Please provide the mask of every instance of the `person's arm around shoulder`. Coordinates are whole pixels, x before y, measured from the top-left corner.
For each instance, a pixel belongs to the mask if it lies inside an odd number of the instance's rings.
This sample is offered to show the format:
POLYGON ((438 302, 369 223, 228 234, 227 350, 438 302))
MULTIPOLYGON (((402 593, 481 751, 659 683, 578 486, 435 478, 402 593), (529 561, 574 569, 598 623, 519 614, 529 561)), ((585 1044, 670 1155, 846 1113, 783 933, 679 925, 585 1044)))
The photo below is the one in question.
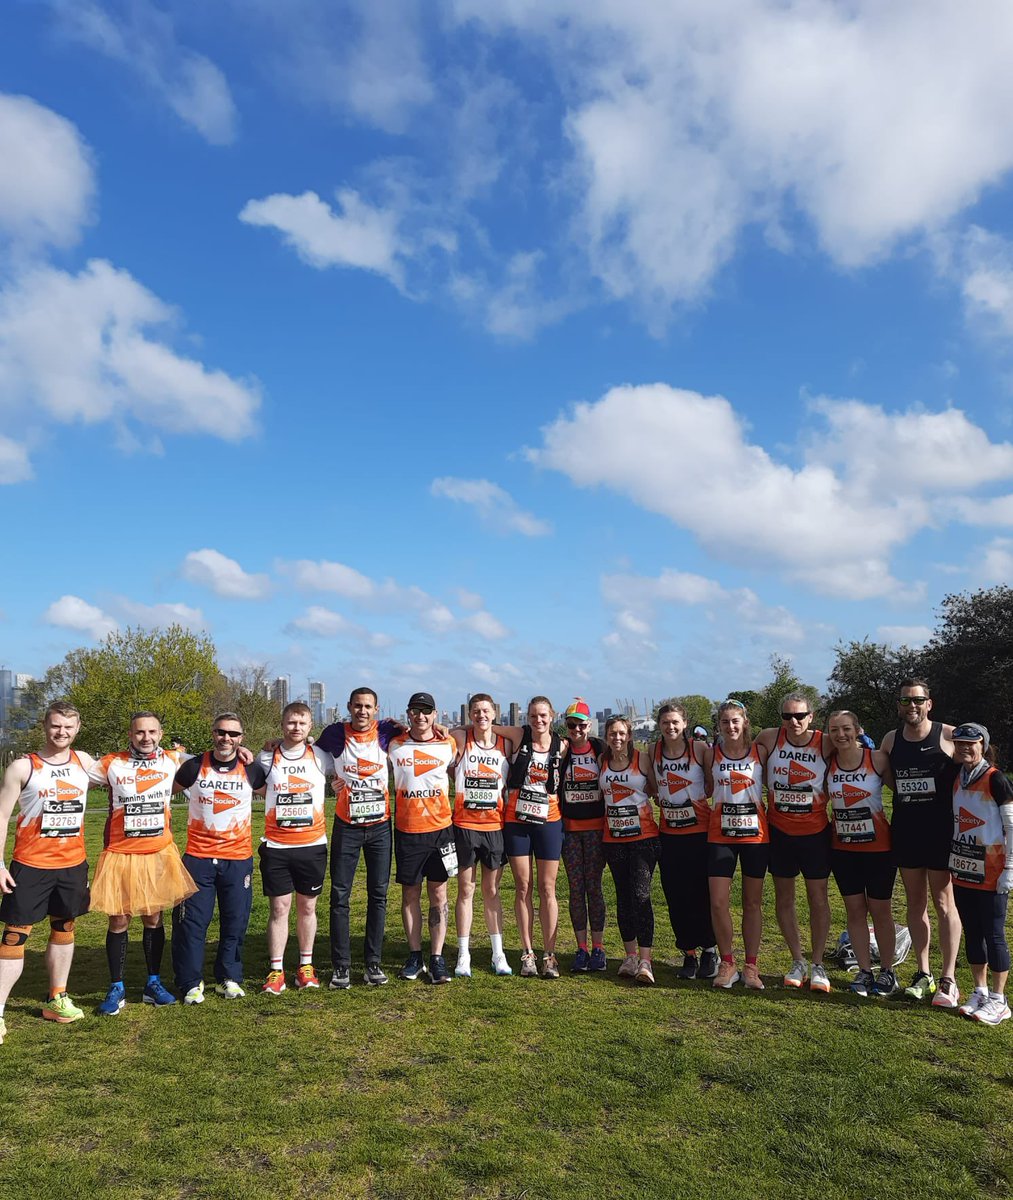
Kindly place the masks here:
POLYGON ((707 799, 711 798, 713 794, 713 748, 702 742, 694 742, 694 753, 703 770, 707 799))
POLYGON ((636 750, 640 757, 639 767, 647 782, 647 795, 655 800, 658 795, 658 784, 651 751, 636 750))
POLYGON ((952 735, 955 727, 950 724, 942 724, 940 732, 940 747, 948 756, 952 758, 954 753, 954 745, 952 739, 952 735))
POLYGON ((0 893, 9 894, 16 886, 8 868, 5 855, 6 843, 10 820, 16 803, 32 772, 31 759, 26 756, 15 760, 8 766, 0 788, 0 893))
POLYGON ((880 746, 880 750, 889 756, 893 748, 896 734, 896 729, 892 728, 885 733, 880 746))
POLYGON ((194 756, 186 760, 176 771, 172 789, 174 795, 187 791, 197 779, 200 769, 202 756, 194 756))
POLYGON ((883 749, 871 751, 872 763, 874 768, 880 775, 884 785, 892 791, 895 789, 895 780, 889 756, 883 749))
POLYGON ((117 756, 114 754, 108 754, 103 756, 100 760, 94 762, 88 772, 90 782, 100 787, 108 786, 108 770, 112 762, 117 756))
POLYGON ((779 729, 771 727, 761 731, 755 736, 754 743, 758 749, 763 748, 766 757, 771 752, 775 745, 779 729))

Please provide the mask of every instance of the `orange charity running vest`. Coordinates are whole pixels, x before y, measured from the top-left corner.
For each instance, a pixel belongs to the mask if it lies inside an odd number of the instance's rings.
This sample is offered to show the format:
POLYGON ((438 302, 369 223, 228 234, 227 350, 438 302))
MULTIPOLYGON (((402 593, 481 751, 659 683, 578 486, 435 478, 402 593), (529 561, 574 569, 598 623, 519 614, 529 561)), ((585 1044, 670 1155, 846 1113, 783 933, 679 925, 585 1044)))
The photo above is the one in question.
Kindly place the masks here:
POLYGON ((662 833, 675 835, 708 833, 711 815, 702 763, 697 760, 693 741, 686 738, 684 754, 678 758, 668 757, 664 751, 663 742, 660 738, 655 745, 654 758, 661 815, 660 828, 662 833))
POLYGON ((455 771, 455 802, 452 821, 456 827, 482 831, 503 830, 504 793, 509 764, 505 739, 498 734, 492 747, 479 746, 474 740, 473 731, 469 729, 466 735, 466 741, 455 771))
POLYGON ((763 788, 763 771, 756 745, 752 744, 743 758, 727 758, 720 745, 715 745, 713 760, 713 794, 714 806, 709 826, 708 841, 729 844, 760 844, 769 842, 767 819, 762 800, 763 788))
POLYGON ((20 795, 13 858, 24 865, 46 869, 54 869, 74 867, 86 861, 83 826, 90 776, 72 749, 68 761, 63 764, 52 764, 34 752, 28 756, 32 765, 32 772, 20 795))
POLYGON ((958 775, 953 786, 953 835, 949 866, 953 882, 963 887, 994 892, 1000 874, 1006 865, 1002 823, 998 805, 991 794, 990 777, 997 769, 993 766, 969 785, 963 786, 958 775))
POLYGON ((433 832, 449 827, 452 821, 449 787, 449 769, 457 754, 456 744, 452 738, 436 738, 422 742, 413 740, 408 732, 390 741, 388 753, 393 769, 395 789, 395 828, 402 833, 422 833, 433 832))
POLYGON ((306 745, 296 749, 290 757, 279 744, 266 762, 261 760, 266 775, 264 839, 269 848, 283 848, 326 844, 325 813, 326 774, 313 747, 306 745))
POLYGON ((822 732, 813 730, 806 746, 794 746, 788 740, 784 728, 778 731, 776 742, 767 760, 767 796, 770 825, 786 834, 801 835, 821 833, 829 823, 825 787, 826 764, 822 752, 822 732))
POLYGON ((616 770, 605 759, 599 778, 599 785, 605 808, 605 825, 602 839, 603 843, 623 843, 642 840, 659 836, 651 801, 647 794, 647 779, 639 764, 639 752, 633 751, 631 763, 624 769, 616 770))
POLYGON ((826 773, 826 788, 833 816, 832 847, 839 850, 875 852, 889 851, 891 847, 889 824, 883 810, 881 777, 873 765, 872 752, 866 747, 861 764, 852 770, 839 765, 836 753, 831 754, 826 773))
POLYGON ((212 752, 204 752, 197 779, 186 791, 189 801, 186 852, 196 857, 241 860, 252 856, 251 812, 253 791, 242 763, 237 760, 230 770, 222 771, 213 766, 212 752))
POLYGON ((174 776, 179 764, 179 756, 175 752, 159 749, 152 759, 136 759, 127 751, 106 755, 101 759, 95 774, 106 782, 109 790, 109 808, 104 837, 105 848, 111 852, 125 854, 147 854, 161 851, 172 842, 170 805, 174 776))
POLYGON ((335 816, 346 824, 361 825, 374 825, 390 819, 390 809, 388 783, 388 758, 379 741, 377 724, 375 720, 366 730, 357 733, 348 722, 344 724, 344 744, 342 753, 334 758, 335 766, 334 788, 336 797, 335 816))

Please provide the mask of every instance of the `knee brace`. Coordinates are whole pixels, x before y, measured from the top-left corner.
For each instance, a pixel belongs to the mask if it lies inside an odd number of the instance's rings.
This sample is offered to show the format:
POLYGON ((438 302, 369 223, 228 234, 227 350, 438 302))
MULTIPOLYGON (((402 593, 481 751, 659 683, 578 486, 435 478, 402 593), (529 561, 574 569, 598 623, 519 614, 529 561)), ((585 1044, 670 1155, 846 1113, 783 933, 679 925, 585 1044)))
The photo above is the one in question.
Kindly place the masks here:
POLYGON ((0 959, 23 959, 25 954, 25 946, 33 926, 9 925, 5 926, 3 934, 0 938, 0 959))
POLYGON ((50 917, 51 929, 49 943, 57 945, 72 944, 74 940, 75 919, 71 918, 56 918, 50 917))

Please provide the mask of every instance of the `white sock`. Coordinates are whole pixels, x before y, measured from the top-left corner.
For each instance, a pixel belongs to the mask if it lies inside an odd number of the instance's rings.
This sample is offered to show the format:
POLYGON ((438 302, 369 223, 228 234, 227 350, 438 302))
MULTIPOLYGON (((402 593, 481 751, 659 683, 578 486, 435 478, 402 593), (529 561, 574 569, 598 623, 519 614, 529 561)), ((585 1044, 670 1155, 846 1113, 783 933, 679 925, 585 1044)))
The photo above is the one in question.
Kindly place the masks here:
POLYGON ((504 954, 503 947, 503 938, 502 934, 490 934, 490 939, 492 950, 492 954, 493 958, 502 958, 504 954))
POLYGON ((988 995, 990 1000, 1001 1002, 1001 1003, 1005 1001, 1004 993, 989 990, 988 995))
POLYGON ((458 936, 458 958, 470 958, 470 935, 458 936))
POLYGON ((300 952, 300 966, 311 965, 312 963, 312 951, 307 953, 300 952))
POLYGON ((269 967, 271 971, 279 970, 279 971, 283 969, 283 958, 271 958, 269 961, 269 967))

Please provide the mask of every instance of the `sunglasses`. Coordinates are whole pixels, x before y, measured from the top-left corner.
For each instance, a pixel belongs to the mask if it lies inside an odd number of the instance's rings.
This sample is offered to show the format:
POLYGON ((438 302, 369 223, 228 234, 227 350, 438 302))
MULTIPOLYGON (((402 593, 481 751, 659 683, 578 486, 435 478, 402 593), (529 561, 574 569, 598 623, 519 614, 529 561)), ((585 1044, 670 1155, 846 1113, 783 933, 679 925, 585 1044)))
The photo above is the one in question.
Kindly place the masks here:
POLYGON ((218 737, 239 738, 243 736, 243 730, 232 730, 216 729, 212 731, 214 736, 218 737))
POLYGON ((797 721, 801 722, 812 715, 811 711, 807 710, 802 712, 782 712, 781 714, 782 720, 789 721, 797 721))
POLYGON ((589 724, 584 720, 568 720, 566 723, 566 728, 570 730, 585 727, 589 724))
POLYGON ((898 703, 903 706, 921 705, 929 701, 930 697, 926 696, 913 696, 909 697, 900 697, 898 703))
POLYGON ((422 715, 431 715, 435 710, 431 708, 414 707, 407 710, 409 715, 413 715, 417 716, 422 715))

